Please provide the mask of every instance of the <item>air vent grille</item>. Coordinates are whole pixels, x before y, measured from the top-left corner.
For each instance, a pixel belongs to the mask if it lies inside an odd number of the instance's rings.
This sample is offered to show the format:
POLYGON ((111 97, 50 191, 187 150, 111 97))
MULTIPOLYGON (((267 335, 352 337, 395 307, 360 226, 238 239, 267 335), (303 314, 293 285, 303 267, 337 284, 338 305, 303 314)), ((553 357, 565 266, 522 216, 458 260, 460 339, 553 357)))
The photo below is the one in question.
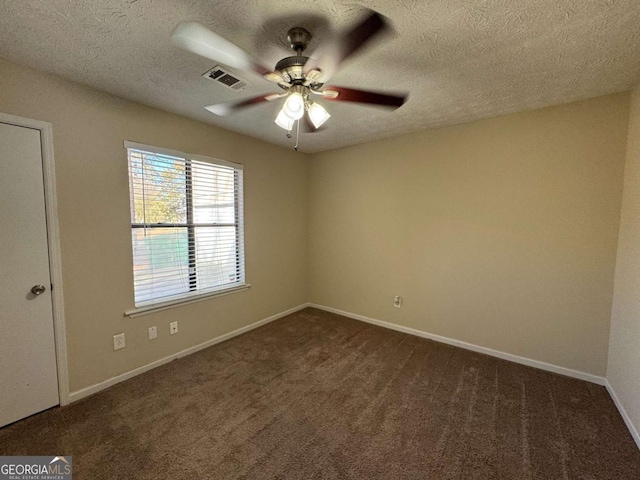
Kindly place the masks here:
POLYGON ((222 84, 234 90, 238 91, 243 90, 247 86, 247 82, 240 79, 235 75, 230 73, 218 65, 203 74, 203 77, 213 80, 222 84))

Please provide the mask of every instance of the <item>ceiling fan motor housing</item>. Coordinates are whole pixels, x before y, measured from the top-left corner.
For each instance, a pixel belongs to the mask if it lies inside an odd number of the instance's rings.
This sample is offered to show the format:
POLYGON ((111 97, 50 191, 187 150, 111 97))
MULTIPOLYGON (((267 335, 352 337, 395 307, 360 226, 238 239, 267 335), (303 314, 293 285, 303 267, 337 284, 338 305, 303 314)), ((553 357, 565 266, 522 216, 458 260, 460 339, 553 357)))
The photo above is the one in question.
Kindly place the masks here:
POLYGON ((286 57, 278 62, 275 67, 275 70, 279 71, 287 82, 294 83, 297 81, 304 81, 303 67, 309 59, 309 57, 298 55, 296 56, 286 57))

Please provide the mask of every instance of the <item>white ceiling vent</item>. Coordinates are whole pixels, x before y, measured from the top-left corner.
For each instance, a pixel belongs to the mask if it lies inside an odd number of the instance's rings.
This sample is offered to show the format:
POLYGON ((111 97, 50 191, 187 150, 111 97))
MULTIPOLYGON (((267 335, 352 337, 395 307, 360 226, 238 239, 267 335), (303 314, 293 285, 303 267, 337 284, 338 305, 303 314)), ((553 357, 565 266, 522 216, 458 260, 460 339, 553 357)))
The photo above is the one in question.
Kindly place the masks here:
POLYGON ((247 82, 240 79, 235 75, 230 73, 218 65, 203 74, 203 77, 213 80, 222 84, 234 90, 239 91, 243 89, 247 86, 247 82))

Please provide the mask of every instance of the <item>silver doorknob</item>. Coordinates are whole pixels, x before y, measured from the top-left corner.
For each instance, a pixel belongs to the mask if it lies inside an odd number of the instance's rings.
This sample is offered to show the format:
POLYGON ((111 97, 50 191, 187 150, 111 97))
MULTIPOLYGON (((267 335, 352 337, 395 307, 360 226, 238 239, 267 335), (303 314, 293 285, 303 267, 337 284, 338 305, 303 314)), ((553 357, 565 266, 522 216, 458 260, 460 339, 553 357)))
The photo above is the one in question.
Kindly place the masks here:
POLYGON ((41 285, 36 285, 31 288, 31 292, 35 295, 40 295, 45 292, 46 289, 45 286, 41 285))

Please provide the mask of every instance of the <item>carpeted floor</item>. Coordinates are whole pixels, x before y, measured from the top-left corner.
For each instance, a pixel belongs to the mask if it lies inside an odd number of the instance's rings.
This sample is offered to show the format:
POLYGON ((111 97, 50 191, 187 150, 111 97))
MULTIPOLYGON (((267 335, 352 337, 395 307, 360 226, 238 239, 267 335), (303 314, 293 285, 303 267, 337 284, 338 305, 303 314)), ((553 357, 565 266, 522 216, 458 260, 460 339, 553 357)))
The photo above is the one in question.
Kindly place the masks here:
POLYGON ((231 340, 153 370, 69 406, 46 411, 0 430, 0 455, 73 455, 74 479, 454 479, 640 479, 640 453, 604 388, 309 308, 231 340))

